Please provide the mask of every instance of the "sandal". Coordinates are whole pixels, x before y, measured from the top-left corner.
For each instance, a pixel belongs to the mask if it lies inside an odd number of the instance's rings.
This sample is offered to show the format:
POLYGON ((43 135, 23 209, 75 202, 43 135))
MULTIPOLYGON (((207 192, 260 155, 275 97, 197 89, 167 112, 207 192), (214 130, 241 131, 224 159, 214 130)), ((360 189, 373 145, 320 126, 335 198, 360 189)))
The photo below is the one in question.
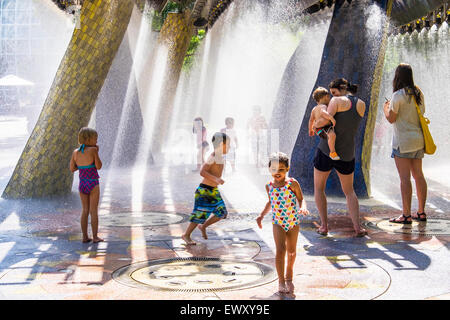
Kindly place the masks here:
POLYGON ((360 238, 365 236, 369 234, 368 233, 365 229, 364 231, 359 231, 361 232, 356 233, 355 237, 356 237, 360 238))
POLYGON ((424 212, 422 213, 417 212, 416 215, 417 213, 417 217, 412 217, 413 220, 422 221, 427 221, 427 218, 425 213, 424 212), (423 216, 425 217, 420 217, 423 216))
POLYGON ((403 224, 412 224, 412 221, 411 220, 409 221, 406 219, 411 218, 411 214, 410 216, 405 216, 403 213, 402 216, 405 219, 403 220, 397 220, 401 217, 395 218, 393 218, 388 221, 392 223, 403 224))
POLYGON ((328 235, 328 232, 324 231, 320 231, 320 229, 316 229, 316 231, 319 235, 326 236, 328 235))

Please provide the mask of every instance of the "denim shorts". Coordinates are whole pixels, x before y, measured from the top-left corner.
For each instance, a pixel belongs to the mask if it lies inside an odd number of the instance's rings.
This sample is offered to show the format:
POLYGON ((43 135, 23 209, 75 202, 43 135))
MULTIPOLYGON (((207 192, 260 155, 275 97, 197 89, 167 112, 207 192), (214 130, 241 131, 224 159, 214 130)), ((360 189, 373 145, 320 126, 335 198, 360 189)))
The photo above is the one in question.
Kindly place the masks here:
POLYGON ((419 159, 425 158, 424 157, 424 149, 417 150, 417 151, 402 153, 399 151, 399 147, 398 149, 393 149, 392 151, 391 158, 395 158, 393 157, 396 156, 400 158, 419 159))

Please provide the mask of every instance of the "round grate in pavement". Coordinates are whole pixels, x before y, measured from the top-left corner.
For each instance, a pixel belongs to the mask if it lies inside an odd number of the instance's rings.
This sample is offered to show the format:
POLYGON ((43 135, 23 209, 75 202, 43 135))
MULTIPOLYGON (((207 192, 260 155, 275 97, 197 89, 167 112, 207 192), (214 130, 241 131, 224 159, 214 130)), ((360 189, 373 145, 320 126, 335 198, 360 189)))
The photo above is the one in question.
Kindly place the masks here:
POLYGON ((155 212, 114 212, 112 213, 98 215, 102 226, 117 227, 133 227, 156 226, 160 226, 181 223, 187 218, 179 213, 155 212))
POLYGON ((154 260, 132 264, 121 268, 113 272, 112 277, 118 282, 128 286, 142 288, 149 288, 158 290, 171 291, 200 292, 236 290, 258 286, 274 281, 277 277, 272 267, 258 262, 241 260, 232 260, 217 258, 210 258, 206 257, 194 258, 175 258, 160 260, 154 260))
POLYGON ((438 219, 434 219, 430 218, 425 222, 421 222, 413 221, 413 223, 409 225, 400 224, 394 223, 389 222, 389 219, 377 220, 378 221, 365 222, 365 225, 370 228, 396 234, 411 234, 427 236, 450 235, 450 220, 438 219))

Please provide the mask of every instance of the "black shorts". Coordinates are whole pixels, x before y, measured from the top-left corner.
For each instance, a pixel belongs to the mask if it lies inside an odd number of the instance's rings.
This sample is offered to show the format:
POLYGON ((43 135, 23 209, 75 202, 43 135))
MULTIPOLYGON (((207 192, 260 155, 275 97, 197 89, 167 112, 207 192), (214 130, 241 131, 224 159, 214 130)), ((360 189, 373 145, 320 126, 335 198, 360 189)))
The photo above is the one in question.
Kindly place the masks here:
POLYGON ((353 173, 355 168, 355 159, 349 161, 337 160, 333 160, 328 156, 323 153, 318 147, 316 153, 314 160, 314 166, 317 170, 327 172, 333 169, 333 168, 341 174, 346 175, 353 173))

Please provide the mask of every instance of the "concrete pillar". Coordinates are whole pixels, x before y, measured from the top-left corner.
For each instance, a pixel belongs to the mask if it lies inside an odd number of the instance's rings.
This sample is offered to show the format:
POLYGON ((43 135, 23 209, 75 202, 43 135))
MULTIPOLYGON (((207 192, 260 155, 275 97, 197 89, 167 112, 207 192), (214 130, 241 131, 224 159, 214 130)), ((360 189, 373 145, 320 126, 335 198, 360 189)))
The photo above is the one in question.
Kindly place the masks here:
MULTIPOLYGON (((327 87, 332 80, 342 77, 359 86, 357 96, 366 103, 366 112, 357 134, 355 159, 356 163, 354 185, 356 194, 361 197, 368 197, 370 193, 370 180, 369 171, 373 136, 378 104, 378 98, 387 40, 388 15, 390 16, 393 0, 364 0, 360 1, 352 1, 351 5, 343 1, 336 2, 333 15, 325 45, 318 77, 313 90, 319 86, 327 87)), ((308 136, 308 122, 311 110, 317 103, 310 97, 292 154, 291 176, 299 180, 303 190, 307 194, 314 194, 313 171, 313 161, 319 138, 317 137, 312 138, 308 136)), ((333 170, 327 182, 326 194, 343 196, 337 174, 333 170)))
POLYGON ((73 176, 69 169, 69 163, 72 152, 77 146, 77 138, 79 129, 88 124, 98 96, 109 69, 127 28, 134 4, 133 0, 85 0, 81 12, 81 29, 75 29, 72 39, 62 60, 36 125, 28 141, 10 180, 1 197, 8 198, 31 198, 67 194, 71 192, 73 176))

